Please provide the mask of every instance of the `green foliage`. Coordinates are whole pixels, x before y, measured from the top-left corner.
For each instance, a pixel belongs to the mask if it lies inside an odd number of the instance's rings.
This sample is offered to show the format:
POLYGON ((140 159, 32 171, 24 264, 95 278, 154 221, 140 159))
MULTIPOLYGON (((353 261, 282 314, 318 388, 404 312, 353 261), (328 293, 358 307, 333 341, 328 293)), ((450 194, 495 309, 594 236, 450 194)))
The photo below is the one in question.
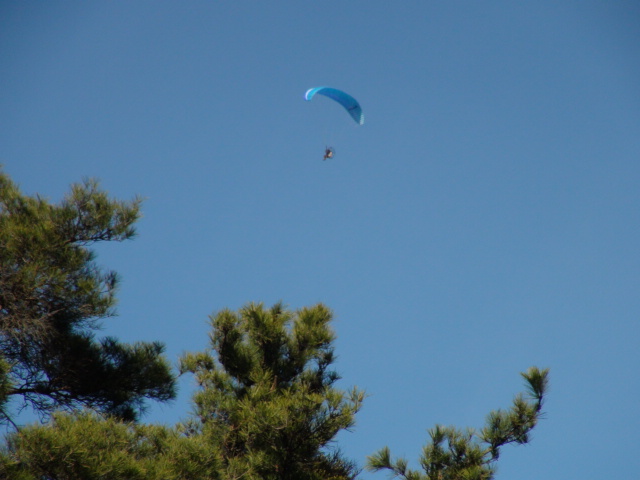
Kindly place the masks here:
MULTIPOLYGON (((148 398, 167 400, 175 396, 175 381, 159 343, 122 344, 113 338, 94 339, 94 332, 101 320, 114 314, 117 274, 100 269, 90 247, 100 241, 120 241, 133 237, 140 201, 122 202, 111 200, 92 180, 75 186, 59 205, 24 195, 0 170, 0 421, 13 423, 8 407, 16 396, 51 420, 46 424, 19 428, 8 434, 0 456, 0 477, 21 480, 113 479, 152 480, 168 479, 319 480, 355 480, 359 469, 335 447, 336 434, 352 427, 365 395, 356 388, 344 392, 335 386, 340 377, 332 368, 334 358, 331 310, 321 304, 291 312, 278 303, 268 310, 261 304, 248 304, 237 312, 224 310, 211 317, 210 349, 183 355, 179 370, 194 374, 198 385, 192 418, 174 428, 132 423, 148 398), (51 413, 56 409, 73 411, 51 413)), ((491 480, 503 445, 527 443, 539 418, 548 385, 548 370, 530 369, 523 374, 528 392, 516 396, 510 409, 491 412, 482 431, 437 426, 429 431, 430 439, 419 460, 422 471, 409 469, 406 459, 393 459, 387 447, 368 458, 368 470, 386 470, 407 480, 491 480)))
POLYGON ((331 447, 335 437, 341 430, 351 428, 365 395, 356 389, 346 393, 333 386, 339 377, 330 367, 334 360, 332 343, 335 337, 329 326, 332 316, 330 310, 321 304, 291 313, 279 303, 267 310, 260 304, 249 304, 237 312, 225 310, 212 317, 211 351, 184 355, 181 361, 181 371, 194 373, 200 389, 194 397, 195 417, 185 428, 193 434, 201 434, 220 452, 225 478, 299 480, 351 479, 357 476, 356 466, 331 447))
POLYGON ((429 431, 431 441, 424 447, 420 460, 420 464, 424 473, 409 469, 406 459, 392 460, 390 450, 386 447, 368 458, 367 468, 373 471, 388 470, 392 475, 411 480, 488 480, 493 478, 495 469, 494 464, 498 460, 501 447, 508 444, 524 444, 529 442, 529 434, 540 418, 544 399, 548 386, 548 369, 541 370, 532 366, 527 372, 521 374, 526 381, 528 397, 523 394, 516 396, 510 410, 506 411, 499 410, 491 412, 487 418, 486 425, 479 433, 470 429, 462 430, 452 427, 437 426, 429 431))
MULTIPOLYGON (((165 400, 175 397, 175 380, 168 364, 162 356, 163 347, 159 344, 122 345, 114 339, 95 340, 94 333, 101 320, 114 314, 115 293, 118 282, 116 272, 104 271, 95 262, 95 252, 89 248, 97 242, 127 240, 135 234, 134 223, 139 217, 140 200, 125 202, 111 200, 94 180, 71 186, 71 191, 58 206, 41 198, 23 195, 7 175, 0 171, 0 350, 2 359, 10 368, 1 373, 5 397, 18 398, 45 416, 56 408, 90 407, 133 420, 144 406, 145 398, 165 400)), ((6 405, 0 412, 0 421, 12 422, 6 405)))
POLYGON ((138 480, 209 479, 214 480, 218 478, 218 459, 209 446, 199 438, 189 438, 178 434, 175 430, 160 426, 146 426, 124 423, 113 418, 103 418, 93 414, 83 413, 76 415, 57 413, 52 415, 52 422, 46 426, 31 426, 11 435, 6 449, 0 456, 0 477, 24 480, 42 480, 46 479, 67 480, 119 479, 138 480))
POLYGON ((279 479, 340 480, 356 478, 357 467, 332 446, 337 433, 352 426, 364 395, 358 391, 344 392, 334 387, 339 375, 330 369, 334 359, 332 343, 335 338, 330 328, 331 312, 321 304, 290 313, 279 304, 266 311, 261 305, 250 304, 237 313, 225 310, 212 318, 211 349, 204 352, 188 354, 181 359, 181 370, 194 373, 200 387, 194 398, 196 413, 186 424, 171 428, 125 423, 115 418, 86 413, 74 415, 56 413, 49 424, 26 427, 10 435, 4 452, 0 457, 0 477, 30 479, 78 479, 109 478, 145 479, 279 479))
MULTIPOLYGON (((354 463, 344 457, 334 445, 336 434, 354 425, 354 417, 361 406, 365 394, 355 389, 347 393, 336 388, 337 374, 332 369, 334 335, 330 328, 331 311, 321 304, 293 312, 278 304, 267 310, 260 304, 249 304, 237 312, 225 310, 211 317, 210 349, 186 355, 181 360, 181 371, 193 373, 199 386, 194 398, 194 413, 191 419, 175 428, 127 423, 115 417, 85 412, 77 414, 55 413, 48 424, 28 426, 8 435, 4 450, 0 454, 0 478, 31 480, 118 478, 153 480, 159 479, 338 480, 355 479, 359 472, 354 463)), ((423 471, 410 469, 405 459, 393 459, 387 447, 368 458, 367 468, 374 471, 384 470, 407 480, 488 480, 493 478, 495 465, 503 445, 526 443, 540 416, 548 381, 548 371, 532 368, 522 374, 526 381, 528 394, 517 395, 510 410, 491 412, 482 431, 437 426, 429 431, 431 440, 424 448, 419 462, 423 471)))

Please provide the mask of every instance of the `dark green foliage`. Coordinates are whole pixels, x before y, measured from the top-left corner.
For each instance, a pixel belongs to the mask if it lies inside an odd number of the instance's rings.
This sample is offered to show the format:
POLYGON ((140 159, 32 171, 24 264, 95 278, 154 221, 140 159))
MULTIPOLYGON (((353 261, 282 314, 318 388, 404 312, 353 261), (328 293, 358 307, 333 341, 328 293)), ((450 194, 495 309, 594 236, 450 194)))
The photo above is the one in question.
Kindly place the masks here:
POLYGON ((211 351, 185 355, 182 360, 182 372, 193 372, 201 389, 195 396, 195 417, 187 427, 191 432, 203 435, 220 454, 224 478, 300 480, 352 479, 357 475, 356 466, 331 447, 337 433, 354 425, 355 414, 361 406, 364 394, 355 389, 348 393, 338 390, 334 385, 339 376, 330 367, 334 360, 332 343, 335 337, 329 326, 332 314, 323 304, 291 313, 278 304, 267 310, 261 305, 249 304, 237 313, 225 310, 212 317, 211 351))
MULTIPOLYGON (((41 198, 23 195, 5 174, 0 171, 0 355, 10 368, 4 372, 3 381, 5 399, 18 397, 44 416, 54 409, 85 406, 133 420, 143 407, 145 398, 166 400, 174 397, 175 380, 168 364, 162 356, 163 347, 157 343, 125 345, 110 337, 97 342, 94 333, 101 320, 113 315, 117 277, 116 273, 102 270, 94 261, 95 254, 89 247, 101 241, 122 241, 135 235, 133 225, 139 217, 139 200, 128 202, 113 201, 93 180, 72 186, 71 191, 58 206, 41 198)), ((6 404, 0 412, 0 421, 12 422, 6 404)))
MULTIPOLYGON (((360 473, 355 463, 345 458, 334 444, 338 432, 352 427, 365 395, 355 388, 348 392, 337 389, 338 374, 331 368, 334 361, 332 312, 322 304, 292 312, 277 304, 268 310, 261 304, 249 304, 237 312, 225 310, 211 317, 210 349, 182 356, 181 373, 193 373, 199 387, 194 396, 194 414, 190 420, 173 428, 132 423, 148 398, 166 400, 174 396, 175 380, 158 343, 121 344, 113 338, 95 339, 94 332, 101 320, 113 314, 117 275, 99 268, 89 247, 100 241, 121 241, 132 237, 140 202, 114 202, 91 181, 75 186, 59 206, 24 194, 0 171, 0 421, 13 423, 8 407, 16 396, 51 421, 18 429, 6 435, 4 447, 0 451, 0 477, 21 480, 129 479, 138 480, 241 480, 352 480, 360 473), (55 408, 72 411, 52 413, 55 408)), ((424 448, 419 462, 423 471, 411 470, 406 459, 393 460, 387 447, 367 459, 370 471, 386 470, 408 480, 492 480, 501 447, 508 444, 525 444, 539 419, 548 384, 548 371, 532 368, 522 374, 527 383, 527 393, 516 396, 511 409, 491 412, 482 431, 438 426, 429 431, 431 440, 424 448)))
MULTIPOLYGON (((354 480, 359 472, 355 463, 345 458, 334 446, 336 434, 351 427, 365 395, 356 389, 346 393, 336 388, 337 375, 332 369, 334 336, 330 328, 331 312, 322 304, 292 312, 278 304, 267 310, 260 304, 249 304, 238 312, 225 310, 212 317, 211 348, 203 352, 187 354, 181 359, 181 371, 195 374, 199 388, 194 397, 194 415, 189 421, 174 428, 127 423, 113 417, 87 413, 73 414, 55 413, 48 424, 29 426, 7 436, 7 443, 0 453, 0 477, 27 480, 52 480, 110 478, 149 480, 171 479, 216 480, 246 479, 251 480, 354 480)), ((479 432, 439 426, 430 430, 431 441, 424 447, 420 462, 423 471, 410 470, 405 459, 392 459, 389 449, 385 448, 369 458, 369 470, 386 470, 407 480, 490 480, 502 446, 513 443, 526 443, 540 416, 547 385, 548 370, 531 369, 523 375, 527 382, 529 396, 517 395, 509 411, 496 411, 489 414, 486 427, 479 432)))
POLYGON ((462 430, 452 427, 437 426, 429 431, 431 441, 423 449, 420 464, 424 473, 409 469, 407 461, 403 459, 392 460, 389 449, 385 448, 369 458, 367 468, 372 471, 387 470, 396 476, 411 480, 488 480, 493 478, 495 469, 494 464, 498 460, 501 447, 508 444, 528 444, 530 431, 534 428, 540 418, 544 398, 548 385, 548 369, 543 370, 533 367, 522 375, 527 382, 528 398, 521 394, 516 397, 510 410, 506 411, 499 410, 491 412, 487 418, 487 424, 479 433, 470 429, 462 430))

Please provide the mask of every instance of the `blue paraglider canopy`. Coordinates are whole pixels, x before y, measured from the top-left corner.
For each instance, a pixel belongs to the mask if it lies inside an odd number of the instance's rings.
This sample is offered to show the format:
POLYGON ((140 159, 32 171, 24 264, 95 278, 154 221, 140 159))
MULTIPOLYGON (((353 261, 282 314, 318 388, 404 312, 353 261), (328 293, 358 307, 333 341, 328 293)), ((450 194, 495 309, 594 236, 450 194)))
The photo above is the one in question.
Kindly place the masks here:
POLYGON ((325 96, 335 101, 344 107, 352 118, 361 126, 364 122, 364 115, 361 107, 357 100, 348 94, 338 89, 324 86, 325 87, 317 87, 309 89, 305 94, 305 100, 309 101, 317 94, 325 96))

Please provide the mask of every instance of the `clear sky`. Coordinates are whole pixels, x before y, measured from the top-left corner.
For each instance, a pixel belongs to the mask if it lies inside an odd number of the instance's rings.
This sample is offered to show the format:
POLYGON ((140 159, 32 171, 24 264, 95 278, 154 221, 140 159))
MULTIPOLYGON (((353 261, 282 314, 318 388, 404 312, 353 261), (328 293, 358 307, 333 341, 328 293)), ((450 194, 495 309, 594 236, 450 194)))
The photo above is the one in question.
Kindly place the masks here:
MULTIPOLYGON (((504 449, 499 464, 498 479, 634 478, 638 471, 640 332, 640 3, 633 1, 318 1, 314 2, 0 1, 0 163, 25 192, 59 200, 71 183, 93 176, 116 198, 146 198, 136 240, 100 248, 98 262, 121 273, 119 316, 105 323, 104 332, 126 341, 161 340, 170 358, 207 347, 207 315, 225 307, 237 309, 250 300, 270 304, 282 299, 292 309, 322 301, 334 310, 342 386, 357 385, 370 393, 353 432, 339 437, 346 454, 364 464, 365 457, 385 445, 414 462, 435 423, 481 427, 489 410, 507 406, 523 385, 518 373, 533 365, 552 368, 546 419, 536 428, 531 445, 504 449), (328 101, 303 101, 305 90, 327 84, 352 93, 364 108, 365 124, 360 127, 328 101), (337 148, 334 160, 321 161, 326 142, 337 148)), ((187 414, 193 385, 185 378, 177 402, 151 409, 146 421, 172 424, 187 414)), ((363 479, 387 478, 364 472, 363 479)))

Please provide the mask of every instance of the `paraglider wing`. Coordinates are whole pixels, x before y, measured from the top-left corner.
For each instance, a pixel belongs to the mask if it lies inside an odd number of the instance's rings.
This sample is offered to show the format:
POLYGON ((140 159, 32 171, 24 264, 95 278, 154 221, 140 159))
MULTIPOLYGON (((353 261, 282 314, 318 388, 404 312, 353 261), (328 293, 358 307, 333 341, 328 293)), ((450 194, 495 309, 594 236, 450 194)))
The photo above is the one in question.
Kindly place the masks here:
POLYGON ((352 118, 360 125, 364 124, 364 115, 360 106, 357 100, 348 94, 338 89, 327 87, 316 87, 308 90, 305 94, 305 100, 309 101, 317 94, 325 96, 337 102, 344 107, 352 118))

